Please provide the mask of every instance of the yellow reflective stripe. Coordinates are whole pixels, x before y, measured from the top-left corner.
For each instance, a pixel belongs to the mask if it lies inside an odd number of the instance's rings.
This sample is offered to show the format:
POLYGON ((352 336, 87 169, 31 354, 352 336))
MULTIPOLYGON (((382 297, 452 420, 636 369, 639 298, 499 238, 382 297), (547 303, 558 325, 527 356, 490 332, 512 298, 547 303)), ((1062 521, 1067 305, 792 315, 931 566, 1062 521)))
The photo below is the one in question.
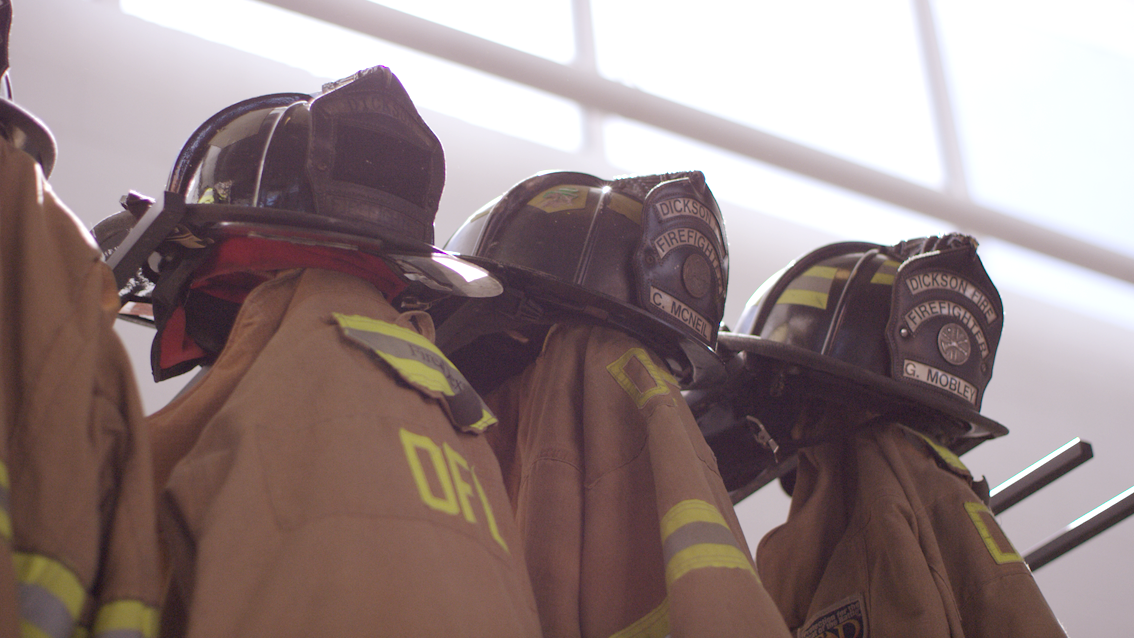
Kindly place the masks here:
POLYGON ((735 538, 719 510, 708 502, 696 499, 689 499, 678 503, 665 514, 660 522, 662 540, 666 563, 666 574, 667 586, 691 570, 708 567, 736 568, 745 570, 756 576, 752 563, 736 543, 735 538))
POLYGON ((668 511, 661 521, 661 535, 663 543, 674 531, 687 524, 698 522, 714 523, 723 526, 727 529, 727 523, 716 507, 702 500, 690 499, 678 503, 668 511))
POLYGON ((62 564, 45 556, 15 551, 13 557, 20 597, 21 621, 22 632, 27 636, 40 635, 58 638, 67 638, 73 632, 76 621, 86 599, 86 592, 77 576, 62 564))
POLYGON ((362 316, 335 313, 334 317, 348 339, 367 349, 391 366, 400 377, 417 390, 434 397, 438 394, 452 423, 462 431, 479 433, 497 421, 474 388, 432 342, 413 331, 382 321, 362 316))
POLYGON ((1023 557, 1010 546, 1008 551, 1003 550, 993 536, 990 529, 983 519, 983 514, 987 513, 989 517, 993 517, 991 512, 983 502, 965 502, 964 507, 994 561, 998 564, 1003 564, 1015 562, 1024 562, 1023 557))
POLYGON ((924 434, 915 430, 909 430, 927 443, 931 447, 935 454, 949 465, 967 473, 970 472, 957 455, 947 448, 937 443, 924 434))
POLYGON ((480 420, 468 426, 471 429, 482 432, 488 427, 498 422, 498 419, 490 412, 486 409, 482 408, 482 416, 480 420))
POLYGON ((824 279, 834 279, 838 271, 838 267, 824 266, 813 266, 803 273, 803 277, 812 277, 824 279))
POLYGON ((886 260, 871 278, 870 283, 872 284, 893 285, 899 262, 892 260, 886 260))
POLYGON ((72 618, 76 618, 81 610, 86 598, 86 591, 76 575, 60 563, 44 556, 14 551, 13 556, 15 564, 17 581, 23 584, 36 585, 49 592, 62 603, 72 618))
POLYGON ((784 292, 775 303, 778 304, 783 304, 809 306, 824 310, 826 309, 828 301, 828 293, 796 289, 789 289, 784 292))
POLYGON ((655 365, 647 352, 641 348, 631 348, 618 359, 607 366, 608 371, 619 385, 623 388, 635 403, 638 408, 642 408, 651 398, 671 392, 668 384, 678 385, 673 375, 655 365), (643 390, 639 389, 635 383, 626 372, 625 368, 631 359, 637 359, 643 366, 655 383, 653 387, 643 390))
POLYGON ((703 543, 691 546, 676 553, 668 562, 666 566, 666 580, 668 586, 685 574, 696 569, 713 567, 726 568, 735 568, 745 570, 755 575, 755 571, 748 558, 738 547, 732 545, 703 543))
POLYGON ((444 357, 440 350, 429 340, 416 332, 391 323, 359 315, 346 315, 339 313, 334 313, 334 317, 342 327, 355 329, 382 334, 400 339, 431 351, 440 356, 444 357))
MULTIPOLYGON (((398 339, 429 351, 447 362, 446 358, 434 344, 416 332, 390 323, 358 315, 346 315, 334 312, 334 318, 343 328, 375 333, 398 339)), ((394 368, 410 382, 418 384, 432 391, 440 392, 448 396, 454 395, 453 389, 441 371, 419 360, 397 356, 379 349, 371 349, 394 368)))
POLYGON ((6 465, 0 461, 0 536, 6 540, 11 541, 13 534, 9 509, 10 507, 10 484, 8 472, 6 465))
POLYGON ((136 600, 120 600, 106 604, 99 609, 93 627, 93 638, 110 637, 110 633, 115 638, 125 638, 135 636, 142 638, 152 638, 157 635, 159 623, 159 610, 136 600))
POLYGON ((666 638, 670 632, 670 628, 668 615, 669 609, 668 596, 659 606, 637 621, 617 633, 612 634, 610 638, 666 638))
POLYGON ((25 620, 20 620, 20 634, 21 638, 57 638, 41 630, 33 624, 25 620))

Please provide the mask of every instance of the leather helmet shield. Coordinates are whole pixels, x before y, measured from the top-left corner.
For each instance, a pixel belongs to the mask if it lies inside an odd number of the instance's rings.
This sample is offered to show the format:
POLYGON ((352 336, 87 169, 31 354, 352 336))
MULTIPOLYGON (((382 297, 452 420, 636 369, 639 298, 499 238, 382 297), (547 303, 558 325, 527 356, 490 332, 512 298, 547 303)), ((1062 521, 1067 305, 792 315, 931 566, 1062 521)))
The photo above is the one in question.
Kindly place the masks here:
POLYGON ((1003 327, 1003 305, 976 252, 975 241, 965 238, 939 250, 916 256, 903 264, 896 275, 891 314, 886 332, 891 352, 891 378, 928 388, 979 411, 985 389, 991 377, 995 355, 1003 327))
POLYGON ((433 244, 433 224, 444 183, 444 157, 441 144, 422 119, 398 79, 386 67, 374 67, 333 84, 311 103, 312 134, 307 170, 319 214, 328 217, 376 223, 396 234, 428 244, 433 244))
POLYGON ((709 348, 713 348, 723 313, 727 286, 728 256, 722 217, 716 202, 708 190, 701 173, 689 173, 679 178, 660 183, 649 191, 644 200, 640 246, 635 256, 635 267, 640 274, 638 294, 640 307, 709 348))

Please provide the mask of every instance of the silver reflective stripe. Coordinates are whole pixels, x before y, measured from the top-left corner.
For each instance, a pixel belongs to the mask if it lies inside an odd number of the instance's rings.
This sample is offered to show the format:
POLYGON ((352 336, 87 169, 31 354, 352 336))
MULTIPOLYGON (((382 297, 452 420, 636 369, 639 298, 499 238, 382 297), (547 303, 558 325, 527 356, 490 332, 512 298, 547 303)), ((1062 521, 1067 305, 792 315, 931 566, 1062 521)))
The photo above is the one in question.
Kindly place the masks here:
POLYGON ((150 638, 140 630, 134 629, 115 629, 96 633, 92 635, 92 638, 150 638))
POLYGON ((53 638, 66 638, 70 636, 75 624, 75 620, 71 615, 63 601, 46 589, 38 585, 26 583, 20 583, 18 587, 20 602, 20 609, 22 620, 33 625, 45 634, 53 638))
POLYGON ((664 540, 663 550, 664 558, 667 564, 679 551, 701 544, 731 545, 740 549, 733 534, 728 528, 714 522, 692 522, 684 525, 673 532, 664 540))

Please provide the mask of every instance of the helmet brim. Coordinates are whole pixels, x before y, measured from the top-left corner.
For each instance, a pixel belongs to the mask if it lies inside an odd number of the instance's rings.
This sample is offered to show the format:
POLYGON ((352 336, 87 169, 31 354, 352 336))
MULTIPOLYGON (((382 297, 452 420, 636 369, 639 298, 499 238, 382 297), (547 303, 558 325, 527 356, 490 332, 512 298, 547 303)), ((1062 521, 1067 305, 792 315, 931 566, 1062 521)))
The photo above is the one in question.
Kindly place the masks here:
POLYGON ((0 121, 4 122, 9 129, 10 138, 15 137, 11 141, 19 148, 33 157, 41 166, 45 177, 50 177, 56 158, 56 142, 48 127, 40 120, 29 112, 9 100, 0 99, 0 121))
POLYGON ((1008 435, 1008 429, 999 423, 928 389, 924 389, 866 370, 861 367, 799 347, 769 340, 757 336, 722 332, 718 336, 719 347, 730 351, 746 353, 747 358, 755 357, 774 365, 787 365, 804 382, 820 388, 828 388, 835 384, 842 391, 871 403, 892 403, 920 409, 927 408, 943 414, 968 426, 968 430, 960 438, 980 440, 1008 435))
POLYGON ((552 322, 572 318, 604 325, 613 325, 640 339, 662 357, 684 359, 688 364, 688 373, 682 383, 685 388, 703 387, 723 380, 725 371, 723 360, 714 350, 644 311, 604 294, 583 288, 537 270, 521 266, 502 264, 486 258, 462 255, 463 260, 479 265, 499 278, 507 289, 521 291, 540 306, 545 315, 539 321, 552 322))
POLYGON ((484 268, 418 239, 395 235, 386 227, 361 220, 348 220, 289 210, 214 204, 186 205, 186 222, 209 236, 249 236, 364 251, 384 257, 408 279, 418 282, 439 293, 476 298, 498 296, 503 290, 501 283, 484 268))

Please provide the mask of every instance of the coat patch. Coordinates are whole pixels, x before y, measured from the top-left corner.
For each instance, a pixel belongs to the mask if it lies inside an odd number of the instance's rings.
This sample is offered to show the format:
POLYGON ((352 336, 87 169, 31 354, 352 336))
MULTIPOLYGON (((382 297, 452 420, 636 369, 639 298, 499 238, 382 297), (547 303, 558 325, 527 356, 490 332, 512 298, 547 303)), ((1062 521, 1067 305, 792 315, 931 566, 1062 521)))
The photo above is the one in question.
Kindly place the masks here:
POLYGON ((837 603, 820 612, 805 624, 798 632, 798 638, 868 638, 865 605, 861 594, 856 594, 837 603))

